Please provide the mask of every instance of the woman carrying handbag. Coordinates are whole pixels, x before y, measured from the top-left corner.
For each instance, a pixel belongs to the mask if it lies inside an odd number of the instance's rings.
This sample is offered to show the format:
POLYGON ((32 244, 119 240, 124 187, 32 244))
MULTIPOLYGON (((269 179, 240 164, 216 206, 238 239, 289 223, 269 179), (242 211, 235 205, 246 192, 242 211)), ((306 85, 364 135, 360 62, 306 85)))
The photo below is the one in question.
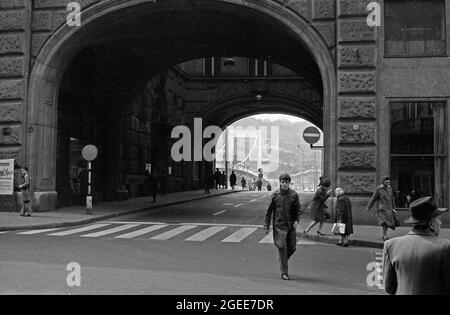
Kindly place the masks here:
POLYGON ((340 231, 340 239, 337 243, 338 246, 348 247, 348 236, 353 234, 352 211, 352 207, 350 199, 345 194, 342 188, 336 188, 335 191, 337 198, 336 212, 335 221, 337 223, 345 224, 345 228, 344 231, 340 231))

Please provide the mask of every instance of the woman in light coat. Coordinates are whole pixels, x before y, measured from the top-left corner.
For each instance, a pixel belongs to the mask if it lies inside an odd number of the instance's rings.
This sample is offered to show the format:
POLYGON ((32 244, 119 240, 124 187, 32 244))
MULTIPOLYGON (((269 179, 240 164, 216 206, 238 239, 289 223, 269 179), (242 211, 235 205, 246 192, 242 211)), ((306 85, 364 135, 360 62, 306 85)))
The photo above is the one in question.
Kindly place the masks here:
POLYGON ((391 185, 390 184, 390 177, 384 177, 382 185, 378 186, 367 206, 367 209, 369 212, 376 202, 377 207, 378 225, 382 227, 383 234, 381 239, 384 241, 388 240, 387 233, 388 228, 395 230, 396 226, 400 226, 394 214, 395 210, 395 203, 391 185))
POLYGON ((349 246, 348 245, 348 236, 353 234, 352 211, 352 206, 349 197, 345 195, 344 191, 340 188, 336 188, 335 193, 337 197, 336 213, 335 218, 335 223, 339 222, 345 224, 345 233, 340 235, 341 237, 337 245, 345 247, 349 246))

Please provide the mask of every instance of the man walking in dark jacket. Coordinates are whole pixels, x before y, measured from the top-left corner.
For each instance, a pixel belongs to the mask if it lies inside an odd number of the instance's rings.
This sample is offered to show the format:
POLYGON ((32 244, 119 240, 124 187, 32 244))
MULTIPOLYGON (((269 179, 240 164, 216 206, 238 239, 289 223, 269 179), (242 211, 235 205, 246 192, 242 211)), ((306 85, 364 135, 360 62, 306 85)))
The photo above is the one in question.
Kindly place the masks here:
POLYGON ((271 218, 273 221, 273 236, 275 245, 278 249, 280 263, 281 277, 284 280, 290 280, 288 274, 288 260, 296 250, 296 227, 302 213, 298 194, 293 190, 289 188, 291 180, 290 176, 287 174, 283 174, 279 177, 280 183, 280 189, 276 190, 272 195, 265 219, 264 229, 268 235, 271 218))

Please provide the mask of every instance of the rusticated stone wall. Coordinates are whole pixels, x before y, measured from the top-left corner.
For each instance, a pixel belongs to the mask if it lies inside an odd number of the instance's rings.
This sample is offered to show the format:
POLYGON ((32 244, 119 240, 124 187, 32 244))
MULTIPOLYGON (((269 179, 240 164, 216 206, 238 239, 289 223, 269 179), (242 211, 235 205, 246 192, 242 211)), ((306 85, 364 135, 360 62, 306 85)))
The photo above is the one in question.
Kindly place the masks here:
POLYGON ((376 174, 377 160, 376 147, 377 143, 376 104, 376 61, 377 57, 376 36, 376 29, 368 26, 366 20, 368 13, 365 9, 370 0, 337 0, 337 26, 338 104, 338 185, 349 193, 368 195, 376 188, 376 174))
MULTIPOLYGON (((22 164, 24 142, 23 125, 23 112, 25 107, 27 74, 28 72, 27 62, 29 59, 29 47, 30 21, 29 17, 31 10, 30 5, 32 1, 26 0, 0 0, 0 159, 14 159, 22 164)), ((4 207, 15 208, 14 196, 0 196, 0 209, 4 207)))

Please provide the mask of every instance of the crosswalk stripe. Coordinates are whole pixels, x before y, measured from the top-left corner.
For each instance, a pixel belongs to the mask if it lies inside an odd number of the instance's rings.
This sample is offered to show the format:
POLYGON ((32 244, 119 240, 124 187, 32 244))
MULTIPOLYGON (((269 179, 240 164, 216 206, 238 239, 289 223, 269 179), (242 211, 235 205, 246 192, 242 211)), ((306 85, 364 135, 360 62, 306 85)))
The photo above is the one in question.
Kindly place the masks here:
POLYGON ((317 242, 312 241, 300 240, 296 243, 299 245, 317 245, 317 242))
POLYGON ((237 231, 223 240, 221 241, 224 242, 239 242, 241 241, 250 235, 258 229, 256 228, 242 228, 237 231))
POLYGON ((95 225, 91 225, 81 228, 74 229, 72 230, 68 230, 60 232, 49 234, 47 235, 54 236, 63 236, 70 235, 83 232, 92 230, 108 226, 111 224, 93 224, 95 225))
POLYGON ((198 227, 194 225, 183 225, 176 228, 151 238, 149 239, 156 240, 166 240, 171 238, 177 235, 189 230, 198 227))
POLYGON ((212 236, 227 228, 226 226, 213 226, 197 233, 186 239, 184 240, 189 241, 203 241, 212 236))
POLYGON ((91 238, 98 237, 108 235, 126 230, 139 226, 140 225, 132 224, 128 224, 124 225, 109 229, 84 235, 80 236, 83 237, 93 237, 91 238))
POLYGON ((260 241, 258 242, 261 243, 268 243, 272 244, 274 243, 273 238, 273 233, 271 232, 269 233, 260 241))
POLYGON ((236 205, 233 207, 238 207, 244 204, 242 203, 240 203, 236 205))
POLYGON ((59 230, 62 228, 53 228, 49 229, 43 229, 27 231, 18 233, 16 234, 23 235, 32 235, 36 234, 49 232, 57 230, 59 230))
POLYGON ((115 237, 115 238, 124 239, 129 239, 146 234, 157 230, 169 226, 167 225, 154 225, 149 227, 148 227, 135 231, 125 234, 120 235, 115 237))

